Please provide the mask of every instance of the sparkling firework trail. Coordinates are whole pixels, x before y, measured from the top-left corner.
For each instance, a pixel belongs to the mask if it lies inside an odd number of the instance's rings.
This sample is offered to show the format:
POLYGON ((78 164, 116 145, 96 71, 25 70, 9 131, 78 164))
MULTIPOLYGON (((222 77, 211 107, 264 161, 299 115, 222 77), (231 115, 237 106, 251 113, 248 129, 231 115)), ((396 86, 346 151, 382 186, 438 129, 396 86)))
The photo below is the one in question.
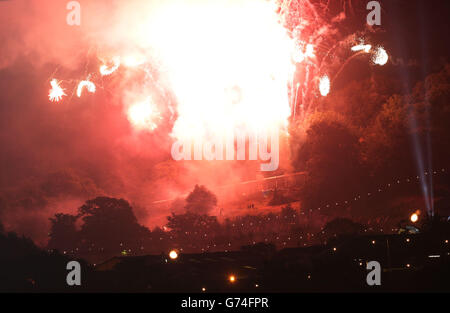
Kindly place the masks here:
POLYGON ((110 68, 108 65, 104 65, 106 64, 100 66, 100 72, 102 76, 106 76, 110 75, 116 71, 119 68, 120 64, 120 58, 118 57, 114 57, 112 61, 112 65, 110 68))
POLYGON ((320 92, 322 96, 326 96, 329 94, 330 90, 330 80, 328 76, 326 75, 325 75, 320 78, 319 87, 320 92))
POLYGON ((61 97, 66 96, 64 89, 61 88, 59 84, 61 83, 54 79, 50 82, 52 88, 49 92, 49 97, 50 101, 54 102, 58 102, 63 98, 61 97))
POLYGON ((381 66, 385 65, 388 61, 388 55, 386 51, 382 46, 378 47, 374 53, 372 60, 374 64, 380 65, 381 66))
POLYGON ((90 81, 86 80, 79 82, 79 84, 77 90, 77 96, 80 97, 81 97, 81 95, 84 87, 85 89, 85 86, 89 93, 95 93, 96 89, 96 88, 95 84, 90 81))
POLYGON ((356 52, 360 51, 364 51, 365 53, 369 53, 372 47, 370 44, 358 44, 360 45, 353 46, 351 49, 351 50, 356 52))
MULTIPOLYGON (((226 134, 230 129, 257 130, 285 127, 291 114, 303 118, 314 110, 314 100, 317 95, 327 96, 330 92, 330 86, 345 66, 359 55, 369 54, 375 64, 384 65, 388 59, 386 51, 381 47, 376 49, 362 40, 361 33, 349 33, 348 28, 343 25, 353 10, 352 0, 342 1, 336 6, 325 0, 237 0, 231 2, 227 0, 198 0, 190 2, 171 0, 156 3, 142 1, 138 5, 124 4, 117 16, 117 23, 104 31, 105 38, 116 38, 120 45, 106 43, 100 46, 98 58, 103 61, 99 67, 100 73, 89 73, 88 79, 80 82, 77 88, 77 96, 81 96, 85 87, 92 94, 98 86, 116 83, 123 103, 136 103, 123 109, 130 123, 135 129, 151 131, 157 128, 162 116, 173 118, 172 136, 177 139, 226 134), (113 75, 118 79, 102 81, 100 76, 113 75), (350 51, 357 52, 349 57, 350 51)), ((50 101, 60 101, 65 94, 55 79, 49 95, 50 101)), ((79 78, 70 80, 79 82, 79 78)))

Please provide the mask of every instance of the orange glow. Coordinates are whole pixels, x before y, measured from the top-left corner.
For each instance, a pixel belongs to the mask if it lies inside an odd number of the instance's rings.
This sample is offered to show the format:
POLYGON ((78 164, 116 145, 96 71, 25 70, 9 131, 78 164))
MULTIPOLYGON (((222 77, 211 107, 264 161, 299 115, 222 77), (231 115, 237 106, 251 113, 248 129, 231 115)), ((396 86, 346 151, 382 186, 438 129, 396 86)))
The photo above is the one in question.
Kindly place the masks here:
POLYGON ((161 117, 155 105, 149 97, 148 99, 144 101, 138 102, 134 104, 128 108, 127 113, 128 119, 135 129, 140 130, 145 130, 152 131, 158 127, 157 121, 161 119, 161 117))
POLYGON ((230 275, 229 277, 229 281, 232 283, 233 283, 237 280, 236 279, 235 275, 230 275))
POLYGON ((417 213, 413 213, 410 218, 411 222, 416 223, 419 219, 419 217, 417 213))
POLYGON ((171 250, 169 254, 169 257, 173 260, 177 259, 178 258, 178 254, 176 250, 171 250))

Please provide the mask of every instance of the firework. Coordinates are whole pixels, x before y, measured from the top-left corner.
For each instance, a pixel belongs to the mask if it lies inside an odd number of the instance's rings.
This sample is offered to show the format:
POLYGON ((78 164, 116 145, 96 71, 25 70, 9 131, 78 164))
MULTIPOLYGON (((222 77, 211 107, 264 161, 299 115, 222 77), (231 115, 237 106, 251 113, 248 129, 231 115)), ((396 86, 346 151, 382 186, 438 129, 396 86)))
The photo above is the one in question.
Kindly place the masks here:
MULTIPOLYGON (((123 4, 117 13, 115 25, 104 29, 103 38, 114 38, 114 42, 99 43, 99 59, 104 60, 99 69, 100 73, 87 73, 89 78, 78 83, 77 96, 81 96, 84 88, 93 93, 98 85, 108 90, 109 80, 102 80, 101 76, 116 75, 112 83, 119 82, 114 89, 122 99, 122 103, 137 103, 126 107, 124 111, 131 125, 136 129, 152 131, 158 126, 161 116, 173 118, 172 136, 177 139, 221 136, 233 130, 254 131, 285 128, 291 114, 303 118, 315 109, 313 100, 318 90, 323 97, 330 93, 330 86, 349 62, 363 54, 372 55, 374 64, 385 65, 388 59, 387 52, 381 47, 376 48, 360 39, 356 45, 354 39, 365 34, 345 33, 346 27, 338 28, 348 17, 344 13, 347 1, 341 1, 342 7, 331 6, 329 1, 291 0, 264 1, 260 0, 212 1, 204 0, 188 1, 168 0, 141 2, 123 4), (147 100, 135 102, 156 94, 147 100), (355 52, 349 58, 349 50, 355 52)), ((49 95, 51 101, 59 101, 65 94, 56 81, 49 95)), ((78 77, 70 81, 79 81, 78 77)))
POLYGON ((372 47, 370 44, 358 44, 360 45, 353 46, 351 49, 351 50, 356 52, 360 51, 364 51, 365 53, 369 53, 372 47))
POLYGON ((161 7, 158 13, 147 21, 149 31, 142 39, 141 45, 151 45, 164 67, 168 82, 177 102, 177 116, 172 133, 178 140, 187 137, 202 138, 212 135, 221 136, 237 128, 247 131, 255 131, 284 127, 290 114, 288 82, 292 76, 292 54, 294 45, 286 30, 279 22, 279 19, 270 2, 247 0, 229 2, 225 0, 213 1, 202 0, 191 2, 179 2, 175 11, 171 5, 161 7), (173 20, 177 21, 179 25, 174 25, 173 20))
POLYGON ((157 110, 156 106, 153 102, 151 98, 148 98, 144 101, 138 102, 130 106, 127 111, 127 115, 128 119, 135 129, 140 130, 144 130, 151 131, 155 130, 158 126, 157 122, 161 119, 160 113, 157 110))
POLYGON ((388 61, 388 55, 386 51, 383 47, 381 47, 381 46, 377 48, 373 55, 372 62, 373 60, 373 63, 381 66, 385 65, 388 61))
POLYGON ((118 57, 114 57, 112 61, 112 65, 110 66, 104 64, 100 66, 100 72, 102 76, 105 76, 110 75, 116 71, 119 68, 120 64, 120 58, 118 57))
POLYGON ((80 97, 81 97, 82 92, 83 88, 86 88, 91 93, 95 93, 96 89, 96 88, 95 84, 90 81, 86 80, 79 82, 79 84, 77 90, 77 96, 80 97))
POLYGON ((320 78, 319 87, 320 94, 323 96, 327 96, 329 94, 330 90, 330 80, 328 76, 326 75, 325 75, 320 78))
POLYGON ((314 48, 315 47, 311 44, 307 44, 304 52, 298 49, 294 52, 293 58, 294 62, 298 63, 302 63, 304 61, 309 58, 310 59, 315 57, 314 48))
POLYGON ((49 92, 49 97, 50 101, 59 102, 62 98, 62 97, 66 95, 64 91, 65 90, 61 88, 59 84, 61 83, 54 79, 50 82, 52 88, 49 92))

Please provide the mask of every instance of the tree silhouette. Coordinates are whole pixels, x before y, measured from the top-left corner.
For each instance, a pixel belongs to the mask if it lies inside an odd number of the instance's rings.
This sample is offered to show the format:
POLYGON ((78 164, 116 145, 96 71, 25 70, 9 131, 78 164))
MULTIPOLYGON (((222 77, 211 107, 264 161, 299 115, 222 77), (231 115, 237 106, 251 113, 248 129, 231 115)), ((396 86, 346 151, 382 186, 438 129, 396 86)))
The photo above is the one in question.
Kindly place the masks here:
POLYGON ((176 238, 180 244, 192 243, 192 241, 197 242, 207 241, 220 234, 221 227, 215 216, 201 215, 187 212, 187 213, 179 215, 172 213, 172 215, 167 217, 168 222, 167 227, 171 229, 176 238))
MULTIPOLYGON (((333 114, 319 114, 307 131, 307 137, 302 146, 299 148, 296 160, 294 162, 298 169, 307 171, 305 186, 302 190, 300 195, 303 200, 304 208, 308 210, 312 208, 316 208, 332 201, 337 201, 348 198, 360 189, 365 189, 361 184, 364 174, 364 170, 361 165, 360 152, 360 144, 357 132, 343 120, 333 114)), ((327 213, 324 209, 321 213, 327 213)))
POLYGON ((57 213, 54 218, 50 218, 51 224, 50 235, 49 233, 50 239, 48 243, 48 249, 57 249, 61 251, 73 249, 75 248, 78 242, 79 236, 75 225, 78 217, 73 215, 61 213, 57 213))
POLYGON ((84 223, 83 224, 80 231, 80 237, 83 244, 98 249, 115 253, 125 250, 132 249, 137 250, 142 244, 144 239, 150 235, 149 231, 146 227, 139 225, 133 212, 132 208, 126 200, 104 197, 98 197, 92 200, 88 200, 83 206, 79 208, 79 213, 84 223))
POLYGON ((345 218, 335 218, 326 224, 322 231, 318 235, 319 238, 326 241, 343 236, 354 235, 360 234, 364 232, 364 226, 349 219, 345 218))
POLYGON ((217 205, 217 197, 204 186, 195 185, 194 190, 190 193, 186 199, 186 211, 190 213, 194 213, 202 215, 207 214, 217 205))

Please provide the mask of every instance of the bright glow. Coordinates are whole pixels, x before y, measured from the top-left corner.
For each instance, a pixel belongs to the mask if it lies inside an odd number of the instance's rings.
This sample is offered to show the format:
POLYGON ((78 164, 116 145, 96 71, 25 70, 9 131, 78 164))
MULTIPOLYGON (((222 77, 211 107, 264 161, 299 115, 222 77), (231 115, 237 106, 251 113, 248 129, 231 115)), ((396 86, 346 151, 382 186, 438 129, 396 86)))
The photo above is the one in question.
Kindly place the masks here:
POLYGON ((330 80, 328 76, 326 75, 320 78, 319 86, 319 90, 322 96, 326 96, 329 94, 330 90, 330 80))
POLYGON ((150 9, 144 26, 140 25, 137 32, 132 34, 142 47, 154 55, 153 59, 159 60, 169 86, 176 98, 178 118, 174 125, 172 135, 179 139, 223 135, 237 128, 248 131, 269 130, 286 126, 290 111, 288 95, 288 82, 292 75, 291 55, 293 50, 293 43, 282 25, 272 3, 268 1, 252 0, 229 1, 225 0, 198 0, 194 1, 162 1, 157 7, 150 9))
POLYGON ((118 57, 114 57, 111 63, 113 64, 109 65, 104 64, 100 66, 100 72, 102 76, 105 76, 110 75, 116 71, 119 68, 120 64, 120 58, 118 57))
POLYGON ((59 84, 61 83, 54 79, 50 82, 52 88, 49 92, 49 97, 50 101, 53 101, 58 102, 61 100, 63 96, 66 96, 64 89, 61 88, 59 84))
POLYGON ((303 53, 300 49, 296 49, 296 50, 293 55, 293 58, 296 63, 300 63, 304 61, 305 59, 310 58, 315 58, 314 47, 312 44, 307 44, 304 52, 303 53))
POLYGON ((234 283, 236 281, 236 277, 234 275, 230 275, 229 277, 229 281, 232 283, 234 283))
POLYGON ((77 90, 77 96, 80 97, 81 97, 82 91, 84 87, 91 93, 95 93, 96 89, 96 88, 95 84, 90 81, 86 80, 79 82, 79 84, 77 90))
POLYGON ((178 258, 178 254, 176 250, 171 250, 169 254, 169 257, 173 260, 178 258))
POLYGON ((385 65, 388 61, 388 55, 386 51, 383 47, 378 47, 374 53, 372 60, 374 64, 380 65, 381 66, 385 65))
POLYGON ((157 110, 156 105, 153 103, 151 98, 149 98, 144 101, 138 102, 132 105, 128 108, 127 113, 128 119, 133 126, 138 130, 147 130, 152 131, 158 127, 157 122, 162 118, 157 110))
POLYGON ((369 53, 372 47, 370 44, 358 44, 360 45, 353 46, 351 49, 351 50, 356 52, 359 51, 364 51, 365 53, 369 53))
POLYGON ((134 55, 128 55, 124 57, 123 56, 122 62, 124 66, 134 68, 132 67, 137 67, 145 63, 146 61, 146 57, 141 54, 136 54, 134 55))
POLYGON ((410 218, 411 222, 416 223, 418 221, 419 217, 417 213, 413 213, 410 218))

